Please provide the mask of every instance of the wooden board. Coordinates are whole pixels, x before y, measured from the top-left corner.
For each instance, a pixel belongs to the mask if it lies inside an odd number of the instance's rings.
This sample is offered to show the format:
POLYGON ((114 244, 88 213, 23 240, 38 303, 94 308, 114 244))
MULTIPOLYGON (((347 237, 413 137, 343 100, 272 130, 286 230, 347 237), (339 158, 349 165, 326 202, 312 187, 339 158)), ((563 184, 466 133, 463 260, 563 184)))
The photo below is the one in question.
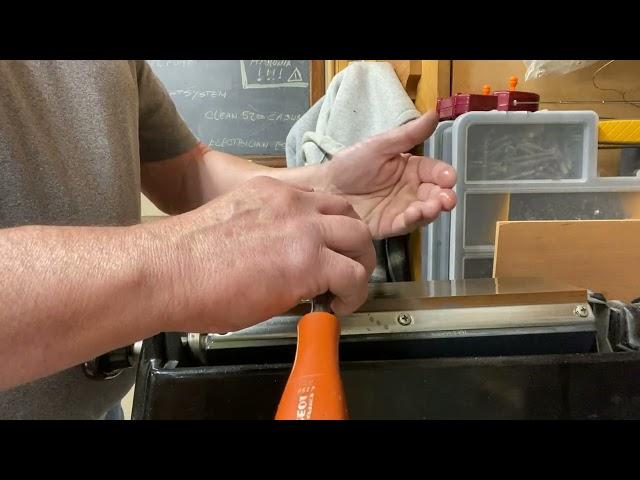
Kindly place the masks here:
POLYGON ((640 296, 640 220, 601 220, 597 221, 544 221, 522 222, 497 222, 496 245, 493 274, 495 278, 517 277, 539 277, 561 281, 604 294, 610 300, 620 300, 628 302, 640 296))
POLYGON ((422 60, 422 74, 417 89, 417 93, 415 101, 416 108, 423 113, 436 108, 436 103, 438 98, 447 97, 451 95, 451 60, 422 60))

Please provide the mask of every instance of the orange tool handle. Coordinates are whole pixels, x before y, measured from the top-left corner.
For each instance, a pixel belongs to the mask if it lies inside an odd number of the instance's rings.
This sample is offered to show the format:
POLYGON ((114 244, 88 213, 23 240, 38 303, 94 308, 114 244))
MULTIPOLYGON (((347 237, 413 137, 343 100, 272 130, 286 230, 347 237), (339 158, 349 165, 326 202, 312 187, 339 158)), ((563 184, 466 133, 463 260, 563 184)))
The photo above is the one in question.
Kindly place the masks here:
POLYGON ((275 420, 342 420, 348 418, 347 409, 339 367, 339 346, 340 326, 337 317, 328 312, 312 312, 302 317, 298 324, 298 338, 296 355, 291 373, 279 404, 275 420))

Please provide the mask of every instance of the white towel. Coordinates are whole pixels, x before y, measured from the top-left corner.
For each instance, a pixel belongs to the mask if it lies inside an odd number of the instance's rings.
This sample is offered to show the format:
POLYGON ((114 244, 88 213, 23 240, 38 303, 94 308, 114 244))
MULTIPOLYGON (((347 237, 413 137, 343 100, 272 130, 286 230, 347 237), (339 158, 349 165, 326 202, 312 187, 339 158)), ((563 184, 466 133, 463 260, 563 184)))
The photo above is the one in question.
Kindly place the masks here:
POLYGON ((286 158, 288 167, 316 164, 328 160, 340 150, 368 137, 381 133, 408 122, 420 116, 397 76, 391 64, 383 62, 357 62, 350 65, 333 78, 324 96, 293 125, 286 139, 286 158))

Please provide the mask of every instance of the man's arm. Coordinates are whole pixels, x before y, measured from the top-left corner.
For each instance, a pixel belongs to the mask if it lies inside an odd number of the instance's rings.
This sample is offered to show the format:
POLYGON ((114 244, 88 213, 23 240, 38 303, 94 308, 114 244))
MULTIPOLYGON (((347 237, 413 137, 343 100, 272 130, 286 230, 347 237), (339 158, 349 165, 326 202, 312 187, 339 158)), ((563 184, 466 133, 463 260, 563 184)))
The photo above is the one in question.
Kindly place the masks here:
POLYGON ((201 143, 194 148, 176 157, 161 161, 143 163, 141 167, 142 189, 144 194, 159 208, 166 213, 174 215, 187 212, 230 191, 245 182, 257 176, 268 176, 291 184, 313 189, 321 189, 322 169, 318 166, 288 169, 272 168, 260 165, 240 157, 211 149, 201 143))
POLYGON ((456 180, 455 172, 449 165, 434 159, 407 154, 417 145, 421 145, 433 132, 438 122, 435 112, 430 112, 407 124, 370 138, 342 150, 328 162, 321 165, 282 169, 264 167, 235 156, 211 150, 198 143, 178 113, 167 92, 146 62, 136 62, 139 94, 139 129, 142 190, 160 208, 168 213, 175 214, 189 211, 231 190, 251 178, 258 176, 268 176, 295 185, 340 195, 353 205, 354 209, 369 226, 371 234, 377 238, 401 235, 433 220, 443 211, 452 210, 457 200, 452 190, 456 180))
POLYGON ((404 234, 437 218, 441 211, 449 211, 455 206, 456 198, 452 189, 456 181, 456 174, 452 167, 438 160, 405 153, 428 138, 437 124, 436 115, 432 112, 408 124, 366 140, 339 152, 330 162, 320 165, 281 169, 262 166, 236 156, 212 150, 201 144, 182 155, 166 160, 143 163, 141 169, 143 191, 161 210, 171 214, 186 212, 233 189, 245 181, 256 176, 268 176, 295 185, 340 195, 347 199, 369 226, 373 236, 379 238, 404 234))
POLYGON ((138 227, 51 227, 29 226, 0 230, 0 332, 0 390, 76 365, 105 352, 150 336, 165 328, 163 313, 168 299, 165 290, 157 285, 154 278, 154 250, 144 230, 138 227))
POLYGON ((367 294, 367 280, 375 265, 375 254, 368 229, 346 201, 335 196, 296 189, 272 179, 261 177, 248 182, 233 191, 191 212, 149 224, 126 227, 84 227, 30 226, 0 230, 0 390, 72 367, 106 352, 165 331, 227 332, 242 329, 290 309, 300 301, 330 291, 336 295, 331 307, 339 314, 349 313, 363 303, 367 294))

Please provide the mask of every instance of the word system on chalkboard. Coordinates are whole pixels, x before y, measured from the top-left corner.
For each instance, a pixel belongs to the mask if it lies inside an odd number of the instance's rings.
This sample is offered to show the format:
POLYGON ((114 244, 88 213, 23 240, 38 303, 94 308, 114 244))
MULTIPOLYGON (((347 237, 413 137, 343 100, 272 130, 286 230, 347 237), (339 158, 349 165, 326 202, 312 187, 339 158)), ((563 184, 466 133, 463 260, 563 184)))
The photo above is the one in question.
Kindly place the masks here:
POLYGON ((214 149, 240 155, 271 156, 284 156, 286 136, 293 125, 310 107, 310 73, 311 61, 307 60, 148 60, 151 68, 165 86, 181 114, 194 134, 204 143, 214 149))

